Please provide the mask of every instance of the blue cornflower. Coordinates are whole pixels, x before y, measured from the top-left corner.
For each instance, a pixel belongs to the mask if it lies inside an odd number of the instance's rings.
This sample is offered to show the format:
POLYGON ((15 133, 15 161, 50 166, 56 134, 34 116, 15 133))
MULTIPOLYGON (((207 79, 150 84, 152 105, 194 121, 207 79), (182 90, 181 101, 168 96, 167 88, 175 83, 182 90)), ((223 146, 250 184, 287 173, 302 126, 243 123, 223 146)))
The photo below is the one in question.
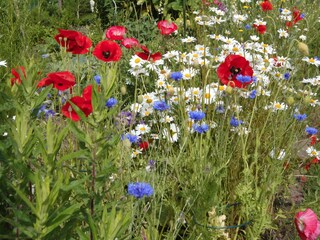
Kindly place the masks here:
POLYGON ((193 124, 192 128, 193 128, 194 131, 201 134, 207 132, 209 130, 209 126, 207 124, 203 123, 201 125, 199 124, 193 124))
POLYGON ((122 135, 121 139, 124 140, 125 138, 129 140, 131 144, 132 143, 137 143, 138 141, 138 137, 135 135, 128 133, 124 135, 122 135))
POLYGON ((301 15, 300 13, 300 18, 305 18, 305 14, 303 12, 301 15))
POLYGON ((306 127, 305 131, 306 131, 307 134, 311 135, 315 135, 318 131, 316 128, 310 127, 306 127))
POLYGON ((118 101, 114 98, 109 98, 107 101, 105 106, 109 108, 110 108, 114 107, 117 103, 118 101))
POLYGON ((236 76, 236 79, 242 83, 247 83, 251 81, 253 79, 249 76, 246 76, 239 74, 236 76))
POLYGON ((225 112, 225 107, 224 109, 223 105, 219 105, 215 107, 217 108, 215 109, 217 113, 221 113, 221 114, 225 112))
POLYGON ((286 79, 287 81, 290 77, 290 72, 289 74, 288 72, 284 74, 285 81, 286 79))
POLYGON ((167 105, 165 101, 155 101, 153 107, 155 110, 162 111, 168 110, 170 108, 169 105, 167 105))
POLYGON ((39 111, 38 109, 37 117, 40 117, 41 113, 46 111, 47 104, 42 104, 44 105, 40 106, 39 111))
POLYGON ((245 26, 245 30, 246 28, 247 30, 251 29, 251 25, 250 24, 246 24, 245 26))
POLYGON ((243 121, 242 120, 238 120, 234 117, 232 117, 230 121, 230 125, 234 127, 237 127, 243 123, 243 121))
POLYGON ((201 111, 190 111, 189 113, 189 117, 194 120, 198 121, 203 119, 205 117, 205 113, 201 111))
POLYGON ((256 96, 257 92, 258 91, 254 90, 250 92, 249 97, 249 98, 254 99, 256 96))
POLYGON ((170 74, 170 78, 172 78, 174 80, 178 81, 182 79, 183 78, 183 74, 180 72, 173 72, 170 74))
POLYGON ((307 118, 307 115, 305 114, 294 114, 294 118, 299 121, 302 121, 307 118))
POLYGON ((101 76, 100 75, 96 75, 95 77, 94 75, 94 79, 99 86, 101 81, 101 76))
POLYGON ((282 13, 283 9, 284 8, 279 8, 279 12, 282 13))
POLYGON ((46 110, 45 113, 45 115, 47 119, 50 117, 54 117, 55 115, 55 111, 51 109, 50 110, 46 110))
POLYGON ((140 198, 144 197, 144 196, 148 197, 152 195, 153 195, 154 191, 152 187, 149 183, 139 182, 135 182, 137 183, 129 183, 128 186, 128 194, 133 196, 139 199, 140 198))

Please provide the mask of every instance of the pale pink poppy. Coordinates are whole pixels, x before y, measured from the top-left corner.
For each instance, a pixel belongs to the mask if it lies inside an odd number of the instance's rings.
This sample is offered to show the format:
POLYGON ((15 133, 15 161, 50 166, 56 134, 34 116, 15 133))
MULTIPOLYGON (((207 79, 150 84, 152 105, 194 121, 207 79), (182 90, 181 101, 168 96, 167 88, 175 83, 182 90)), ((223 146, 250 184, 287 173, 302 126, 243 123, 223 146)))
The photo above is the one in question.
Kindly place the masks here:
POLYGON ((295 216, 294 222, 300 238, 303 240, 317 240, 320 235, 320 220, 319 222, 317 215, 309 208, 304 211, 298 212, 295 216))
POLYGON ((126 35, 126 28, 122 26, 113 26, 109 27, 106 31, 106 37, 110 40, 123 40, 124 38, 125 33, 126 35))
POLYGON ((158 22, 157 26, 160 31, 161 34, 164 35, 169 35, 175 31, 176 31, 178 27, 177 26, 174 22, 170 22, 166 20, 162 20, 158 22))
POLYGON ((138 40, 134 38, 126 38, 121 41, 121 45, 125 46, 124 47, 129 49, 135 47, 139 47, 140 45, 138 40))

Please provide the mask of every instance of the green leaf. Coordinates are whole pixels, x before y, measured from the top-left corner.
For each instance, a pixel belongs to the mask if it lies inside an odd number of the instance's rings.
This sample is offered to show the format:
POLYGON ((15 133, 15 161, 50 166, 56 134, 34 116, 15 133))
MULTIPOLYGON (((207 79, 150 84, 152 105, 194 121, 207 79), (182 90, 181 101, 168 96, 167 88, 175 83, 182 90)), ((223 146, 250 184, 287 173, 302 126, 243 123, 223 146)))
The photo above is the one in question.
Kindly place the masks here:
MULTIPOLYGON (((31 107, 32 109, 36 109, 43 103, 44 99, 46 99, 48 95, 48 94, 52 88, 53 85, 51 83, 51 85, 47 87, 43 90, 41 91, 40 95, 36 98, 35 102, 32 103, 31 107)), ((34 110, 33 115, 35 112, 34 110)))
POLYGON ((64 209, 59 208, 59 209, 55 211, 59 213, 58 214, 54 219, 48 219, 46 235, 48 234, 55 229, 61 224, 71 218, 74 213, 78 210, 79 210, 82 205, 82 203, 76 203, 78 204, 74 204, 64 209))
POLYGON ((33 214, 37 215, 37 211, 36 209, 26 195, 18 188, 9 183, 19 196, 27 205, 30 208, 33 213, 33 214))

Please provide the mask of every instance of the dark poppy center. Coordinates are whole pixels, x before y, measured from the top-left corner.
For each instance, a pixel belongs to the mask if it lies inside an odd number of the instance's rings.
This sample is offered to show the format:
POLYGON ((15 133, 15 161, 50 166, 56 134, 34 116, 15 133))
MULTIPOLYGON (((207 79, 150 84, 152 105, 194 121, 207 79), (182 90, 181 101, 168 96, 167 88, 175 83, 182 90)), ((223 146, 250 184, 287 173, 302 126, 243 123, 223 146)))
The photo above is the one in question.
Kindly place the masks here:
POLYGON ((65 84, 62 83, 58 83, 58 86, 63 86, 65 84))
POLYGON ((110 51, 105 51, 107 52, 102 52, 102 54, 105 58, 109 58, 110 56, 110 51))
POLYGON ((239 74, 241 70, 241 68, 237 68, 233 66, 232 66, 230 70, 230 72, 231 72, 233 76, 239 74))

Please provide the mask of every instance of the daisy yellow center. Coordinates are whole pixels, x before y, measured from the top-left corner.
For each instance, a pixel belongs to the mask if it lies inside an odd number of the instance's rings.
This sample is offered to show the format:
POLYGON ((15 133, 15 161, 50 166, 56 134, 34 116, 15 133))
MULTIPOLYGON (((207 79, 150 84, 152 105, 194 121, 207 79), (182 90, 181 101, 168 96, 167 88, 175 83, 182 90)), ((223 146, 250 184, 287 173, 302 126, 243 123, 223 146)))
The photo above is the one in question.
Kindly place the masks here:
POLYGON ((190 78, 191 76, 191 74, 190 73, 186 73, 183 75, 187 78, 190 78))
POLYGON ((145 131, 147 129, 144 127, 140 127, 140 131, 145 131))
POLYGON ((199 92, 196 90, 194 91, 193 92, 194 95, 198 95, 199 92))
POLYGON ((211 93, 205 93, 204 96, 206 99, 209 99, 211 95, 209 94, 211 93))
POLYGON ((154 101, 150 98, 149 98, 145 101, 150 104, 151 103, 154 101))
POLYGON ((138 58, 137 58, 133 61, 136 63, 140 63, 141 60, 138 58))
POLYGON ((219 91, 223 91, 225 89, 224 86, 219 86, 219 91))
POLYGON ((233 46, 232 51, 236 52, 240 50, 236 47, 234 47, 233 46))
POLYGON ((276 103, 275 106, 276 109, 280 109, 281 108, 281 104, 280 103, 276 103))
POLYGON ((311 153, 311 155, 317 155, 317 153, 314 149, 311 153))
POLYGON ((199 55, 196 53, 194 53, 193 56, 195 58, 197 58, 199 55))
POLYGON ((314 63, 315 62, 314 58, 312 58, 308 60, 310 61, 308 62, 314 63))

